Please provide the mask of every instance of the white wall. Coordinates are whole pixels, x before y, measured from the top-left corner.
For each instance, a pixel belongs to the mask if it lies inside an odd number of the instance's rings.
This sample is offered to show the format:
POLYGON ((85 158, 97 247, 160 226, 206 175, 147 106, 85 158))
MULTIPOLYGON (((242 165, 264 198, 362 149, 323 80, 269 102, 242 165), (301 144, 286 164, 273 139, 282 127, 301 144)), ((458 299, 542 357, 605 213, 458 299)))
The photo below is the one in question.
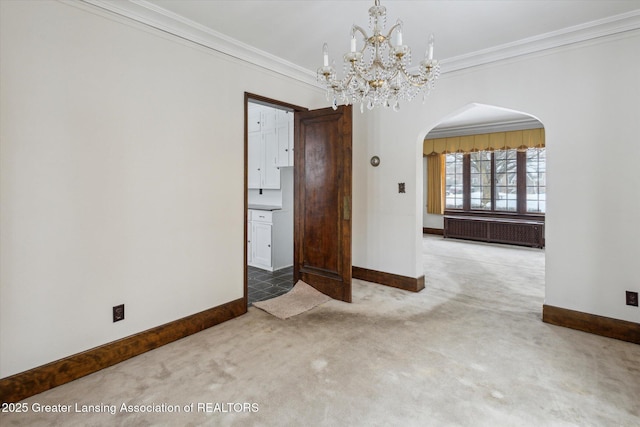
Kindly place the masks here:
POLYGON ((0 377, 4 377, 243 297, 244 164, 243 137, 244 91, 312 108, 327 104, 320 90, 230 58, 88 6, 49 1, 1 2, 1 7, 0 206, 0 377), (123 302, 126 307, 126 320, 112 324, 111 307, 123 302))
POLYGON ((634 31, 581 44, 444 75, 424 106, 419 100, 405 105, 399 115, 389 111, 365 115, 361 120, 375 119, 376 123, 359 124, 363 130, 357 137, 354 161, 367 161, 374 152, 382 158, 379 170, 363 166, 354 169, 354 193, 366 206, 354 207, 354 224, 359 224, 354 240, 354 258, 364 267, 414 277, 421 271, 420 247, 415 244, 423 225, 423 165, 420 151, 425 134, 447 115, 473 102, 508 108, 528 113, 538 118, 545 127, 548 161, 548 199, 546 221, 546 304, 634 322, 640 322, 640 310, 625 305, 625 290, 640 290, 636 265, 640 257, 640 228, 637 223, 640 213, 640 176, 637 172, 637 163, 640 158, 640 108, 638 102, 640 98, 640 31, 634 31), (392 191, 396 181, 406 180, 409 194, 402 197, 392 191), (385 248, 402 253, 383 255, 385 248))
MULTIPOLYGON (((393 123, 398 117, 413 116, 406 108, 399 113, 384 109, 360 112, 359 106, 354 107, 353 186, 353 265, 360 267, 412 277, 422 276, 421 262, 417 259, 422 243, 422 146, 418 147, 416 143, 417 134, 408 141, 406 131, 409 129, 396 129, 393 123), (381 159, 378 167, 370 166, 370 158, 375 155, 381 159), (405 183, 406 193, 398 193, 398 183, 405 183)), ((421 120, 417 120, 409 126, 413 129, 421 120)))
MULTIPOLYGON (((307 85, 224 56, 92 8, 48 1, 0 2, 0 339, 0 374, 1 378, 242 297, 243 245, 243 91, 247 91, 314 109, 326 105, 323 94, 307 85), (126 320, 112 324, 111 306, 126 303, 126 320)), ((443 76, 425 105, 418 100, 403 104, 401 113, 385 110, 354 112, 353 201, 353 265, 413 277, 422 276, 423 177, 422 138, 445 116, 474 101, 518 110, 537 116, 545 126, 548 152, 547 304, 638 322, 640 310, 624 305, 624 289, 640 290, 635 265, 640 257, 640 230, 634 221, 640 216, 640 176, 636 171, 640 155, 638 111, 640 63, 640 36, 637 32, 443 76), (379 168, 369 166, 371 155, 381 156, 379 168), (398 182, 405 182, 408 193, 398 194, 398 182)))

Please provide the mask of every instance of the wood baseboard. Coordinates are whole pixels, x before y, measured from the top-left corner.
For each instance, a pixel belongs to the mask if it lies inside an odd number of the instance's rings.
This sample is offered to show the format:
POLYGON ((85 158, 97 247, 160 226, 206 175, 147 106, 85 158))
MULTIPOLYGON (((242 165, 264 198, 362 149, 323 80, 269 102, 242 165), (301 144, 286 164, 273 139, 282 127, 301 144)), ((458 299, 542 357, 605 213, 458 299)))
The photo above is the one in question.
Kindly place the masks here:
POLYGON ((444 231, 443 229, 429 228, 423 227, 423 234, 443 235, 444 235, 444 231))
POLYGON ((422 276, 415 278, 377 271, 354 266, 352 269, 352 277, 357 279, 380 284, 405 290, 414 292, 418 292, 425 288, 424 280, 424 276, 422 276))
POLYGON ((548 305, 543 305, 543 321, 550 324, 556 325, 617 339, 637 344, 640 344, 640 324, 632 322, 610 318, 548 305))
POLYGON ((204 311, 92 349, 50 363, 12 376, 0 379, 0 402, 17 402, 21 400, 111 366, 128 359, 234 318, 247 312, 246 298, 242 298, 204 311))

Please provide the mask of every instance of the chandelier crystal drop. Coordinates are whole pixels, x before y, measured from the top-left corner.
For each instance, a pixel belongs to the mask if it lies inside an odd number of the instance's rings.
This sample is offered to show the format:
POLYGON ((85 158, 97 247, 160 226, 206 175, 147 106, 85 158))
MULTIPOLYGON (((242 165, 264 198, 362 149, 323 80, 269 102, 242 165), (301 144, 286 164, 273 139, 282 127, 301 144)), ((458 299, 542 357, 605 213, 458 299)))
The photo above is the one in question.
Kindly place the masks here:
POLYGON ((344 55, 344 78, 338 79, 335 70, 329 63, 328 47, 326 42, 323 47, 323 66, 317 70, 318 81, 327 86, 327 97, 335 110, 340 102, 346 105, 360 103, 360 108, 363 112, 365 104, 369 110, 377 106, 392 107, 394 111, 399 111, 401 99, 409 101, 422 92, 425 99, 439 75, 440 69, 438 62, 433 59, 433 35, 431 35, 425 57, 420 63, 416 74, 410 73, 408 69, 411 63, 411 49, 402 42, 402 24, 400 20, 384 35, 386 23, 386 8, 380 5, 380 0, 375 0, 375 4, 369 10, 369 26, 374 35, 370 36, 358 25, 352 26, 350 51, 344 55), (362 48, 358 51, 358 36, 361 36, 362 48))

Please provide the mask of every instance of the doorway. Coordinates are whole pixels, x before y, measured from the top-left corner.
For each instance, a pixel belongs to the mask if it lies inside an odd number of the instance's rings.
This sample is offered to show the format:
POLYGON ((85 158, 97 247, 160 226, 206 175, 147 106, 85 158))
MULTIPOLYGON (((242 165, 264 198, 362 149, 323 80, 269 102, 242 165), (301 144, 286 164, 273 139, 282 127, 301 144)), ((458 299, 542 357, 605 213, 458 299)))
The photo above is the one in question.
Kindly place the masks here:
POLYGON ((298 280, 304 280, 307 284, 336 299, 351 302, 351 182, 352 108, 344 106, 311 111, 301 107, 245 92, 245 251, 244 298, 247 304, 285 292, 298 280), (265 283, 256 287, 256 278, 265 283), (262 271, 254 271, 252 267, 260 267, 262 271), (281 235, 277 228, 284 230, 281 235))
MULTIPOLYGON (((487 249, 498 243, 503 258, 513 260, 515 271, 526 271, 531 260, 541 261, 544 271, 546 199, 546 147, 544 124, 531 114, 495 106, 474 103, 455 111, 428 132, 423 143, 423 237, 424 248, 433 248, 439 240, 462 240, 480 242, 487 249), (523 251, 522 247, 536 248, 523 251)), ((497 272, 486 268, 487 277, 497 272)), ((495 259, 494 263, 497 267, 503 260, 495 259)), ((541 280, 544 291, 544 273, 541 280)))
POLYGON ((246 219, 246 293, 248 306, 255 302, 270 299, 288 292, 293 286, 293 229, 294 159, 293 155, 294 137, 294 108, 260 98, 252 97, 246 100, 246 207, 245 211, 246 219))
POLYGON ((544 126, 538 119, 529 114, 494 106, 479 104, 470 104, 447 117, 426 135, 423 146, 424 207, 423 226, 426 231, 451 237, 537 247, 544 247, 544 227, 546 207, 546 155, 544 126))

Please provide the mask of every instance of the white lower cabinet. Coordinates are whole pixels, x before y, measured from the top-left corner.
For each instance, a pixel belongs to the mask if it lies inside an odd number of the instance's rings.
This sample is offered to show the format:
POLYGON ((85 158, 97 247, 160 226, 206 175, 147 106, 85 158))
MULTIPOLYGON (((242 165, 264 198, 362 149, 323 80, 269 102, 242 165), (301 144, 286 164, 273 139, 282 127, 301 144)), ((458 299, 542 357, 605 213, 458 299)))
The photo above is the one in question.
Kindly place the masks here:
POLYGON ((248 263, 249 265, 271 271, 287 267, 293 265, 293 238, 292 225, 293 219, 291 211, 281 211, 283 210, 271 211, 255 210, 251 209, 248 215, 248 263))
POLYGON ((266 268, 272 268, 272 225, 267 223, 253 222, 252 227, 253 260, 254 264, 262 266, 266 268))

